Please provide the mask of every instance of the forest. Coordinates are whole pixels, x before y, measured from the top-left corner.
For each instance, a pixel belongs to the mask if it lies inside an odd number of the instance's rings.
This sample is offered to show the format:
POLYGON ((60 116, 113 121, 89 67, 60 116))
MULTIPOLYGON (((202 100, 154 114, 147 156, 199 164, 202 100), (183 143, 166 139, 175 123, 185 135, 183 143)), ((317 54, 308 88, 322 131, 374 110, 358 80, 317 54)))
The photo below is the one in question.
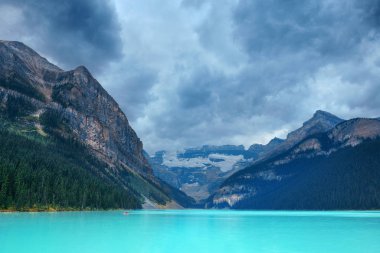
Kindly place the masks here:
POLYGON ((141 208, 141 204, 136 194, 117 185, 105 176, 106 172, 101 175, 97 175, 93 167, 106 169, 106 166, 102 165, 82 147, 72 142, 51 138, 33 138, 7 130, 2 127, 0 131, 0 210, 75 210, 98 209, 131 208, 141 208))
POLYGON ((316 156, 312 158, 300 158, 284 164, 276 166, 271 166, 267 163, 258 164, 241 171, 237 173, 226 181, 224 185, 242 184, 255 189, 256 194, 237 203, 233 208, 242 209, 251 208, 255 209, 318 210, 359 210, 380 209, 380 139, 368 140, 357 146, 353 147, 347 147, 337 151, 328 156, 316 156), (279 180, 265 180, 258 178, 249 179, 249 175, 254 175, 259 172, 269 170, 273 172, 279 177, 279 180))

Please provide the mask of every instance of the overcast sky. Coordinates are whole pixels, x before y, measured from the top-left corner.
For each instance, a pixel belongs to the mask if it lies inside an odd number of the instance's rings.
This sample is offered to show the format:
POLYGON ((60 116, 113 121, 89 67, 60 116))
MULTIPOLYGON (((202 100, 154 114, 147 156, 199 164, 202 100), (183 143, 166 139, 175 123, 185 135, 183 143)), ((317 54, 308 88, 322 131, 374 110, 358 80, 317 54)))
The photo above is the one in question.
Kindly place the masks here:
POLYGON ((114 0, 110 1, 94 0, 0 0, 0 38, 6 40, 19 40, 30 46, 54 63, 68 70, 80 65, 86 66, 120 105, 150 153, 162 149, 178 149, 206 144, 242 144, 265 143, 275 136, 285 137, 288 131, 298 127, 318 109, 326 110, 343 118, 380 116, 380 1, 376 0, 218 0, 114 0))

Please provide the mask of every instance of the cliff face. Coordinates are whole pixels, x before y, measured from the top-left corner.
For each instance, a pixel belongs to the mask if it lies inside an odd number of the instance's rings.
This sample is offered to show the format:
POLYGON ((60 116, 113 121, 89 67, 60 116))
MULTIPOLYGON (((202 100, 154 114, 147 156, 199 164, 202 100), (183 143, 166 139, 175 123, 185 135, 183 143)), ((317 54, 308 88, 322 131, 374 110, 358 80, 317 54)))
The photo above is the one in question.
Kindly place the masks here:
POLYGON ((194 201, 183 193, 156 178, 143 152, 143 144, 129 124, 128 119, 115 101, 103 88, 85 67, 81 66, 69 71, 65 71, 50 63, 31 49, 20 42, 0 41, 0 118, 17 125, 18 129, 22 132, 38 133, 40 137, 59 139, 83 146, 101 165, 92 167, 95 175, 100 178, 105 179, 129 191, 145 206, 165 207, 169 205, 179 207, 175 201, 184 207, 189 205, 194 201))
POLYGON ((304 122, 302 127, 288 134, 286 141, 289 143, 294 144, 306 137, 310 135, 327 131, 331 129, 343 121, 343 120, 332 114, 324 111, 319 110, 314 113, 314 114, 312 118, 305 122, 304 122))
POLYGON ((142 143, 134 131, 130 126, 127 118, 114 100, 102 87, 86 68, 82 66, 70 71, 64 71, 50 63, 31 49, 19 42, 0 41, 0 77, 1 85, 0 95, 4 107, 8 96, 21 96, 35 106, 34 110, 38 117, 48 110, 54 110, 59 113, 70 131, 62 134, 70 135, 92 149, 97 156, 110 164, 117 162, 137 172, 152 176, 152 172, 142 152, 143 147, 142 143))
POLYGON ((126 117, 114 100, 91 75, 85 67, 79 67, 72 71, 62 72, 57 75, 56 82, 52 89, 52 101, 61 105, 64 117, 67 121, 70 127, 79 140, 89 146, 103 158, 111 163, 115 162, 119 162, 138 172, 143 173, 148 175, 152 173, 147 161, 142 153, 143 147, 142 143, 134 131, 130 126, 126 117))
POLYGON ((380 136, 380 121, 375 119, 357 118, 358 119, 353 119, 342 123, 336 126, 329 134, 330 139, 334 140, 334 143, 340 143, 344 146, 355 146, 364 141, 362 140, 374 139, 380 136))

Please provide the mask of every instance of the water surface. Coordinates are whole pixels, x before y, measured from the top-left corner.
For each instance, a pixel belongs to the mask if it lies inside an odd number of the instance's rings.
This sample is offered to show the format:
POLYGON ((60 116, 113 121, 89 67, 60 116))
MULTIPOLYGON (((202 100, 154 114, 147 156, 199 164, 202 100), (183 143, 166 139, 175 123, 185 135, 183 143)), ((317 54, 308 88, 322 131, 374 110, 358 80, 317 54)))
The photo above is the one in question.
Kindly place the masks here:
POLYGON ((21 252, 36 253, 50 252, 59 253, 80 253, 147 252, 151 253, 158 252, 189 252, 200 253, 204 252, 217 253, 224 252, 237 253, 241 252, 260 253, 274 252, 289 253, 297 252, 304 253, 322 252, 345 253, 357 252, 380 253, 380 212, 295 212, 273 211, 232 211, 186 210, 146 211, 132 211, 126 217, 121 211, 103 212, 70 212, 48 213, 0 213, 0 252, 15 253, 21 252))

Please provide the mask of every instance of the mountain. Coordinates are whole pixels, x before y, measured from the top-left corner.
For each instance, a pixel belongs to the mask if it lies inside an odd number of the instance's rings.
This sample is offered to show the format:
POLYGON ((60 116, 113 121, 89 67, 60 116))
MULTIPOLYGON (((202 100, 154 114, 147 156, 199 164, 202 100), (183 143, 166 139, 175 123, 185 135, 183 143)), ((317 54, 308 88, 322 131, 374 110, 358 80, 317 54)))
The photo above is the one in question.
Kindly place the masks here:
POLYGON ((182 151, 177 152, 173 154, 165 151, 157 151, 154 156, 148 158, 151 164, 155 175, 172 186, 179 189, 199 202, 209 197, 220 185, 225 179, 237 171, 244 168, 257 159, 278 146, 283 140, 275 138, 266 145, 256 144, 246 150, 243 145, 224 145, 218 146, 210 145, 206 145, 196 148, 188 148, 182 151))
POLYGON ((245 151, 242 145, 242 149, 237 146, 228 145, 228 147, 212 146, 204 146, 200 148, 191 148, 184 151, 171 154, 165 151, 157 151, 154 156, 149 158, 154 171, 155 175, 172 186, 181 190, 198 201, 207 198, 220 184, 228 175, 231 175, 231 171, 235 171, 238 167, 238 163, 244 161, 244 155, 245 151))
POLYGON ((236 172, 244 168, 273 156, 280 154, 293 146, 307 136, 327 131, 343 121, 343 120, 330 113, 319 110, 314 113, 311 119, 303 123, 302 127, 288 134, 286 139, 275 138, 266 144, 253 144, 247 150, 242 146, 226 145, 218 146, 206 145, 196 148, 188 148, 183 151, 173 154, 169 154, 165 151, 159 151, 153 156, 148 158, 151 164, 155 175, 172 186, 181 190, 199 202, 202 202, 216 191, 223 181, 236 172))
POLYGON ((310 119, 303 123, 302 127, 299 128, 293 131, 288 134, 286 139, 269 152, 266 152, 264 156, 260 158, 265 159, 272 156, 277 155, 287 150, 293 146, 306 137, 314 134, 326 132, 334 127, 338 124, 344 121, 344 120, 330 113, 321 110, 317 110, 310 119))
MULTIPOLYGON (((137 203, 134 207, 145 205, 162 206, 169 205, 180 206, 172 199, 177 197, 183 205, 187 205, 186 201, 193 201, 184 194, 156 178, 148 162, 143 153, 143 144, 129 124, 128 120, 116 102, 104 89, 85 67, 81 66, 69 71, 65 71, 50 63, 33 50, 22 43, 11 41, 0 41, 0 111, 3 132, 9 135, 9 139, 15 143, 33 141, 27 145, 34 146, 45 150, 42 145, 47 142, 52 151, 60 147, 69 152, 61 154, 56 154, 57 158, 69 167, 73 165, 73 161, 81 160, 83 170, 101 185, 116 189, 137 203), (70 150, 76 150, 82 154, 73 154, 70 150), (81 146, 77 150, 74 146, 81 146)), ((2 164, 7 173, 3 171, 1 189, 13 204, 19 200, 13 186, 13 193, 10 186, 4 187, 6 181, 10 184, 16 184, 12 180, 16 175, 14 171, 10 171, 2 164)), ((8 167, 16 170, 18 161, 12 157, 3 162, 10 161, 8 167)), ((44 206, 55 205, 62 208, 62 203, 56 203, 51 199, 47 199, 44 206)), ((29 161, 25 161, 25 172, 32 166, 29 161)), ((47 158, 41 157, 48 165, 51 161, 47 158)), ((62 169, 59 165, 55 164, 56 170, 62 169)), ((61 179, 65 181, 67 175, 63 174, 61 179)), ((36 180, 44 180, 36 175, 36 180)), ((28 203, 28 206, 41 203, 28 203)), ((53 196, 56 189, 51 189, 53 196)), ((50 176, 55 173, 47 171, 50 176)), ((36 150, 29 150, 31 154, 36 150)), ((78 181, 79 185, 84 182, 78 181)), ((52 180, 52 184, 57 183, 52 180)))
POLYGON ((254 144, 249 147, 248 151, 253 154, 255 155, 253 156, 257 159, 273 151, 277 148, 283 143, 285 142, 285 140, 275 137, 275 138, 265 145, 259 144, 254 144))
POLYGON ((94 150, 96 155, 109 162, 116 161, 123 163, 131 169, 149 175, 151 171, 145 158, 142 154, 142 143, 130 126, 126 117, 117 104, 113 99, 92 76, 86 68, 81 66, 71 71, 63 71, 48 62, 22 43, 16 42, 4 42, 0 44, 1 60, 0 79, 3 87, 9 90, 7 94, 26 95, 37 110, 35 112, 38 117, 43 113, 56 113, 62 116, 71 132, 82 142, 94 150))
POLYGON ((339 123, 330 130, 323 132, 317 131, 308 135, 292 147, 280 154, 270 157, 234 174, 225 180, 217 192, 209 198, 207 206, 217 208, 256 209, 321 209, 325 210, 350 209, 380 209, 380 121, 373 119, 366 119, 358 118, 339 123))
POLYGON ((301 140, 307 136, 317 133, 324 132, 329 130, 336 126, 338 124, 344 121, 344 120, 330 113, 321 110, 317 110, 312 117, 312 118, 303 123, 302 127, 294 131, 289 133, 286 139, 287 144, 288 143, 296 143, 301 140))

